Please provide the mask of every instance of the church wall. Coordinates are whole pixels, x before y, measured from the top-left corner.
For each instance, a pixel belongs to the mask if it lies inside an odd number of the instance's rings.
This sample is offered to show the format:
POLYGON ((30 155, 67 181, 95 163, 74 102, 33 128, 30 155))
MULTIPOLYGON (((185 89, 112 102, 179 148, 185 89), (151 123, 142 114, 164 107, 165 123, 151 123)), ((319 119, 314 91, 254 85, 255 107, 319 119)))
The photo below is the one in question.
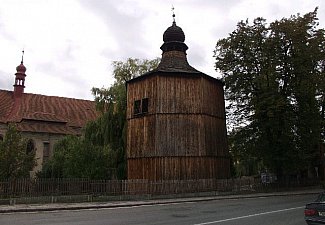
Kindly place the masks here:
MULTIPOLYGON (((37 163, 37 164, 31 172, 32 177, 33 176, 39 171, 42 169, 43 163, 44 143, 48 143, 49 147, 49 158, 51 158, 53 154, 54 150, 54 145, 61 139, 66 135, 60 134, 43 133, 27 132, 22 132, 22 137, 27 139, 28 140, 32 140, 34 144, 35 150, 35 156, 37 163)), ((0 123, 0 133, 4 138, 7 129, 7 125, 2 123, 0 123)))
POLYGON ((22 135, 24 138, 33 140, 35 147, 36 153, 35 157, 37 162, 37 164, 34 168, 31 174, 34 175, 34 174, 42 169, 43 163, 44 143, 48 143, 49 145, 49 158, 51 158, 52 157, 55 143, 56 143, 66 135, 59 134, 41 133, 27 132, 23 132, 22 135))

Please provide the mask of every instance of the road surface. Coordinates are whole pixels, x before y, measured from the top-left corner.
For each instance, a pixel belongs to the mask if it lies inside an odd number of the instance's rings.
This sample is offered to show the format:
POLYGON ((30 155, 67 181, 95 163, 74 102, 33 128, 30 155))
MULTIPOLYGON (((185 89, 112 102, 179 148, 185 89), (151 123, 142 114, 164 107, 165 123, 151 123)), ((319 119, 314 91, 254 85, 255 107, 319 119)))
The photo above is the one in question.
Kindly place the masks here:
POLYGON ((41 212, 25 213, 16 213, 0 214, 0 225, 59 225, 102 225, 106 224, 113 225, 142 225, 146 224, 155 225, 206 225, 210 224, 239 225, 307 225, 304 221, 303 214, 305 204, 315 199, 316 195, 300 195, 298 196, 282 196, 257 198, 225 200, 218 200, 199 202, 177 203, 172 204, 143 206, 105 209, 70 211, 41 212))

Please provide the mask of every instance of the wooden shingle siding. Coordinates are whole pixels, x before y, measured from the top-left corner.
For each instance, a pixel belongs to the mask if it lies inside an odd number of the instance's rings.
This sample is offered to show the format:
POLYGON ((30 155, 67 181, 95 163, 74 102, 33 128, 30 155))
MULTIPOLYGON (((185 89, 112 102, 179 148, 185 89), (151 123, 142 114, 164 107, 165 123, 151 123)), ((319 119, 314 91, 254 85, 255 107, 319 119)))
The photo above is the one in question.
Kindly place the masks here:
POLYGON ((133 113, 134 105, 134 101, 139 100, 143 100, 141 99, 148 98, 149 100, 149 106, 148 104, 149 113, 152 113, 152 109, 154 109, 155 108, 157 103, 153 100, 156 98, 156 87, 157 89, 156 81, 156 77, 152 77, 146 80, 142 80, 135 84, 135 83, 128 84, 127 89, 128 93, 127 98, 128 105, 127 110, 127 119, 130 119, 134 117, 133 113))
POLYGON ((185 79, 179 76, 160 76, 157 78, 159 85, 157 89, 158 95, 156 113, 201 113, 200 79, 200 77, 189 77, 185 79))
POLYGON ((128 122, 127 141, 128 179, 146 179, 150 180, 177 179, 199 179, 224 178, 229 176, 229 162, 226 133, 224 99, 223 86, 221 82, 205 75, 172 73, 164 74, 156 73, 141 79, 129 82, 127 88, 128 92, 127 97, 127 118, 128 122), (148 113, 136 116, 133 111, 135 101, 140 100, 148 97, 148 113))
POLYGON ((128 160, 128 176, 134 179, 164 180, 178 180, 201 179, 208 179, 212 177, 219 178, 221 179, 229 176, 229 158, 207 157, 153 157, 151 158, 136 158, 128 160))
POLYGON ((216 156, 226 154, 227 147, 224 124, 222 120, 211 116, 191 114, 187 115, 181 114, 161 114, 135 118, 129 121, 128 128, 130 130, 128 133, 128 155, 130 158, 139 157, 164 156, 216 156))
POLYGON ((154 156, 155 154, 155 131, 154 127, 155 123, 155 116, 151 115, 152 116, 140 117, 136 118, 128 122, 128 130, 129 130, 127 138, 127 153, 129 157, 147 157, 154 156), (136 137, 138 138, 133 138, 136 137))

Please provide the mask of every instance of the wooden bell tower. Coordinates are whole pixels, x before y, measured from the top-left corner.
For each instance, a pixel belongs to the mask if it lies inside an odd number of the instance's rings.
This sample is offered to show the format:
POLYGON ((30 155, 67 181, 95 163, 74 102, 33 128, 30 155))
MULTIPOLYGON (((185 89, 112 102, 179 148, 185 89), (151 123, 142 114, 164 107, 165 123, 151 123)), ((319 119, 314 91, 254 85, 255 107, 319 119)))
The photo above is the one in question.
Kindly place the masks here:
POLYGON ((183 30, 177 26, 174 19, 172 25, 163 33, 162 57, 161 62, 157 68, 152 71, 127 82, 127 161, 128 179, 171 180, 228 178, 230 174, 230 162, 227 144, 227 137, 225 117, 225 109, 223 83, 219 80, 205 74, 190 66, 187 60, 186 53, 187 47, 183 30))

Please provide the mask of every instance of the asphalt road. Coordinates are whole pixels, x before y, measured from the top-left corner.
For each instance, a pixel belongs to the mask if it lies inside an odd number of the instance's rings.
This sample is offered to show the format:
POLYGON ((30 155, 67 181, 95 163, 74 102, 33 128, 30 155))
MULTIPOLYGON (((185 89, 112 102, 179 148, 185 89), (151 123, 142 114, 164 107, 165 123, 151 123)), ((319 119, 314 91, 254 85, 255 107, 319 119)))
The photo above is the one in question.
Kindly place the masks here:
POLYGON ((101 225, 107 224, 112 225, 142 225, 146 224, 159 225, 204 225, 213 224, 236 225, 307 225, 304 221, 303 214, 305 204, 315 199, 316 195, 301 195, 299 196, 283 196, 260 198, 225 200, 217 200, 201 202, 178 203, 162 205, 157 205, 117 208, 94 210, 66 211, 47 212, 17 213, 0 214, 0 225, 39 225, 101 225))

